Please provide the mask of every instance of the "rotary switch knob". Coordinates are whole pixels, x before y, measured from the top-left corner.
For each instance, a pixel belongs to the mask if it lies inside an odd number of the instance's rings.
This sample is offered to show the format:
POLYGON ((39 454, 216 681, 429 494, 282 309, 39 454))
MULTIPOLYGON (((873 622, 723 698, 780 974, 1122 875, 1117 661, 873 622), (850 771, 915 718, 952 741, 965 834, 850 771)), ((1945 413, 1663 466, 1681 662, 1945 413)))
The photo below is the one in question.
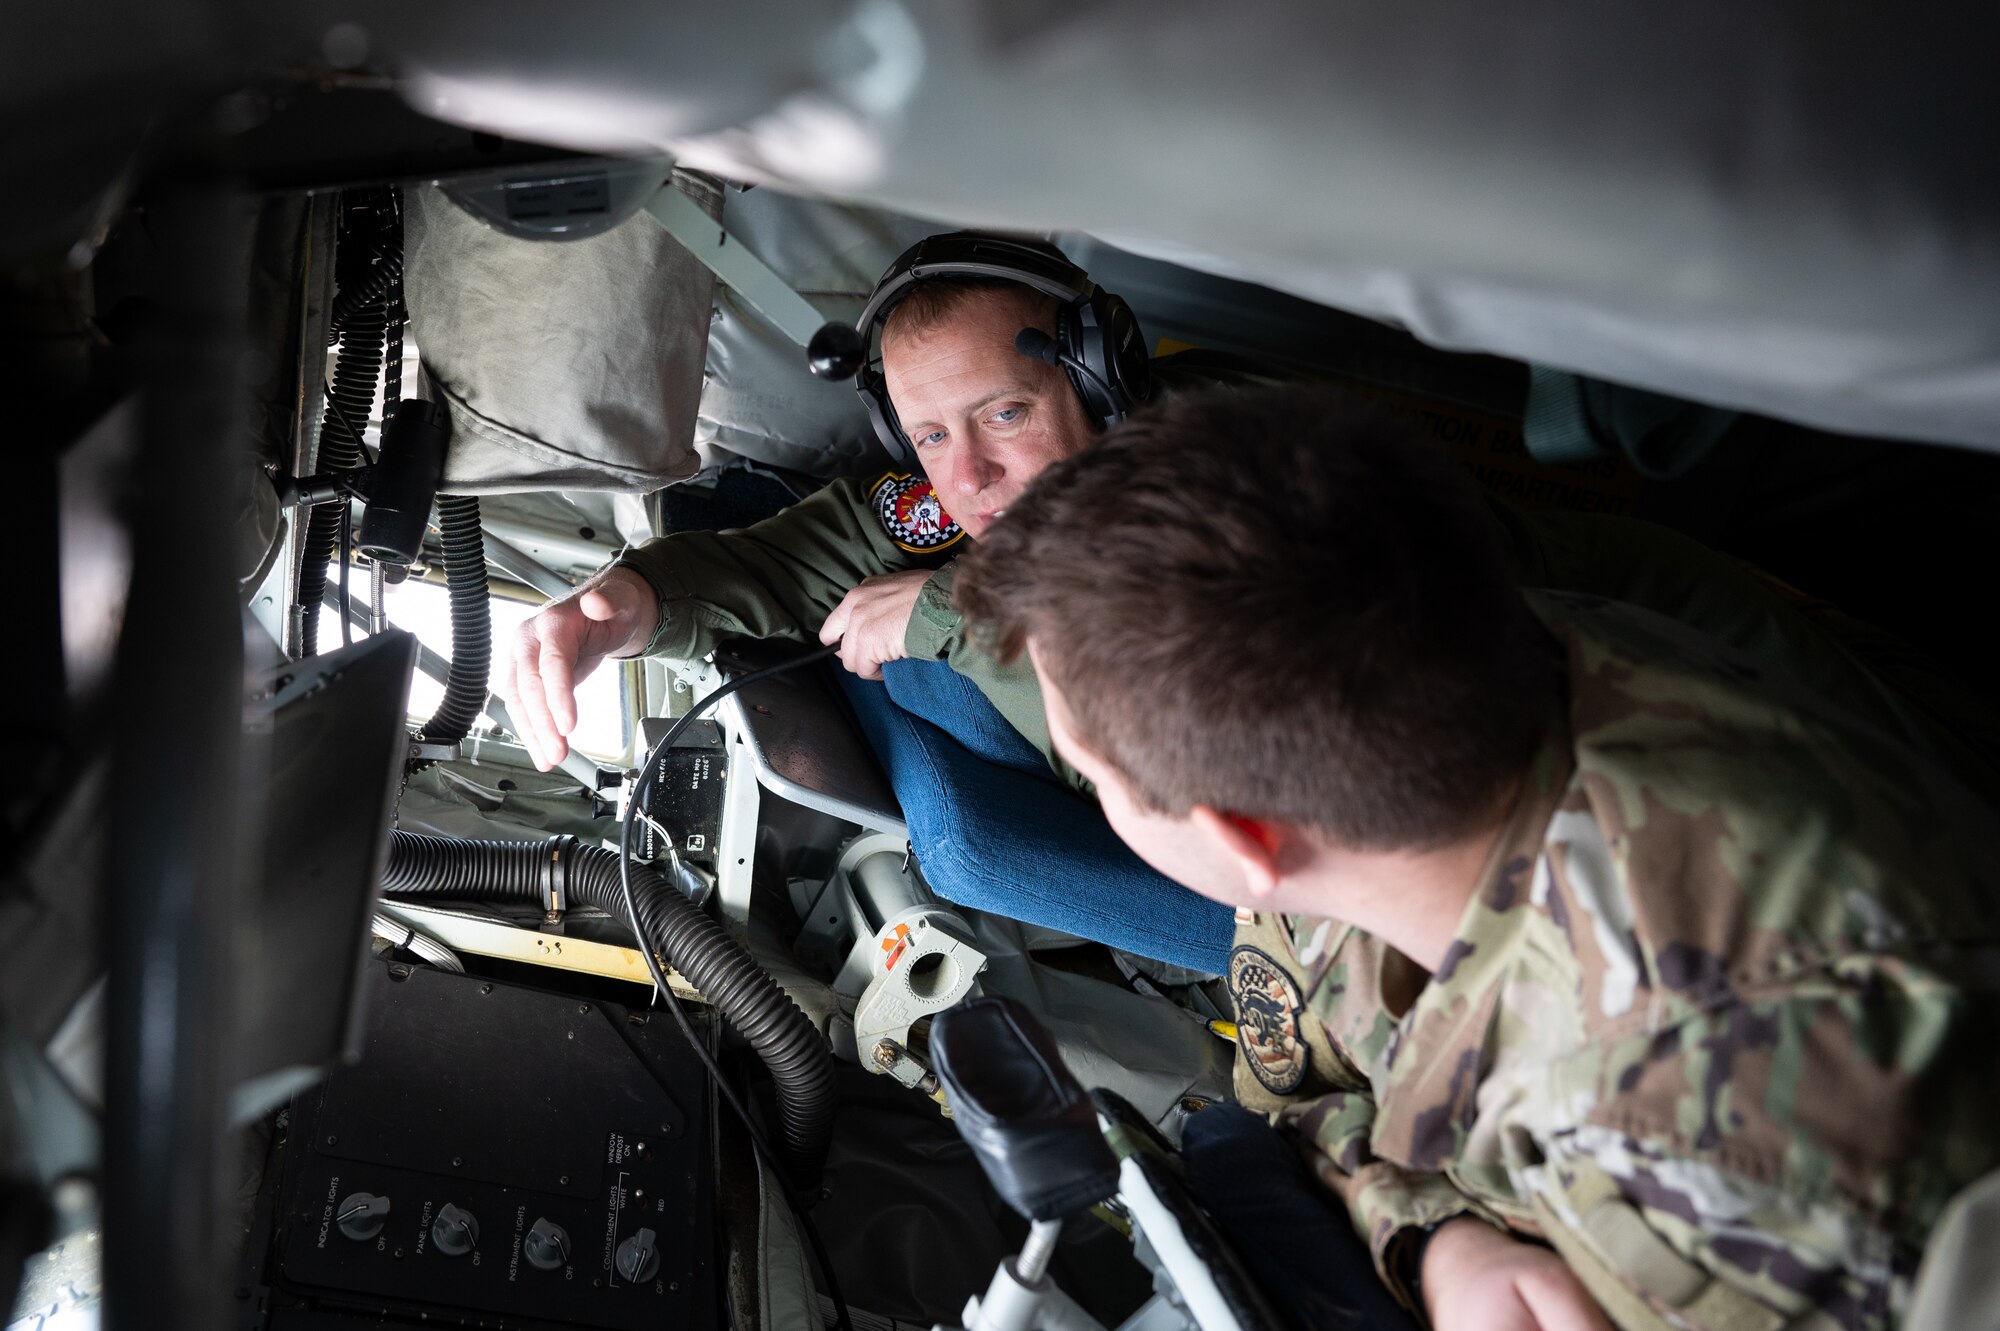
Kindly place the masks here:
POLYGON ((383 1229, 391 1207, 390 1198, 357 1191, 342 1199, 336 1209, 336 1223, 342 1234, 354 1241, 366 1241, 376 1238, 383 1229))
POLYGON ((642 1228, 618 1245, 614 1257, 615 1266, 619 1275, 634 1284, 642 1284, 652 1280, 659 1270, 659 1257, 655 1232, 649 1228, 642 1228))
POLYGON ((538 1218, 524 1237, 522 1251, 528 1262, 534 1267, 544 1270, 557 1270, 567 1265, 570 1258, 570 1239, 563 1227, 545 1218, 538 1218))
POLYGON ((445 1203, 438 1212, 431 1227, 431 1238, 437 1251, 447 1256, 458 1257, 470 1252, 478 1242, 479 1228, 477 1220, 471 1213, 451 1203, 445 1203))

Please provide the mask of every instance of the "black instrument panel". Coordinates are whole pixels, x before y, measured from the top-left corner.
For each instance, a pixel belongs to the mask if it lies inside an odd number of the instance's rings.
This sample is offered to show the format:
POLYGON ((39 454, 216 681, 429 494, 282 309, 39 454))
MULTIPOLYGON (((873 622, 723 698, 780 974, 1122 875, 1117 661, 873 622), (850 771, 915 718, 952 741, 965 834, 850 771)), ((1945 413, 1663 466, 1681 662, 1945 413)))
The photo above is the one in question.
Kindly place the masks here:
POLYGON ((421 967, 376 964, 368 978, 369 1017, 362 1061, 291 1103, 281 1164, 266 1179, 269 1246, 246 1288, 246 1326, 282 1330, 394 1318, 497 1327, 576 1326, 618 1331, 715 1325, 715 1229, 708 1159, 708 1091, 701 1066, 670 1021, 619 1007, 421 967))

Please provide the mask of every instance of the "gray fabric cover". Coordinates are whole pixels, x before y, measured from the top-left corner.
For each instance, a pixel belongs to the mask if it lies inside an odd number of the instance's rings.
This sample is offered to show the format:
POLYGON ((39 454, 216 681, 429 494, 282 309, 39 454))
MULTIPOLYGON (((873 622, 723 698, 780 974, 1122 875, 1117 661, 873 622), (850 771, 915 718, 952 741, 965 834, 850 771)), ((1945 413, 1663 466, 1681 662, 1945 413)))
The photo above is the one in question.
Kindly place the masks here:
POLYGON ((438 395, 452 410, 453 432, 444 474, 445 489, 463 494, 559 489, 642 492, 688 477, 700 467, 693 445, 714 283, 711 273, 642 213, 601 236, 562 242, 522 241, 492 230, 449 201, 439 189, 426 186, 407 190, 405 268, 413 335, 438 395))
MULTIPOLYGON (((1398 5, 1296 0, 1227 7, 1198 0, 862 0, 788 94, 751 116, 697 79, 629 58, 643 20, 600 16, 568 64, 536 60, 495 30, 482 48, 431 42, 411 60, 414 100, 468 124, 548 124, 582 144, 636 135, 705 170, 967 223, 1083 229, 1123 246, 1401 323, 1437 346, 1492 352, 1708 403, 1843 429, 2000 448, 2000 221, 1993 163, 2000 158, 2000 10, 1942 0, 1899 6, 1746 6, 1721 0, 1648 7, 1575 0, 1539 5, 1398 5)), ((773 88, 798 62, 806 5, 731 10, 744 31, 770 31, 773 47, 736 50, 728 89, 773 88)), ((400 29, 385 0, 362 11, 400 29)))
POLYGON ((1402 6, 1299 0, 1234 7, 1175 0, 1111 0, 1075 5, 937 0, 899 6, 910 32, 877 44, 908 72, 900 98, 870 97, 888 79, 830 81, 731 134, 694 134, 665 145, 690 165, 910 210, 991 223, 1079 227, 1125 247, 1398 322, 1439 347, 1492 352, 1718 406, 1753 410, 1827 428, 2000 447, 2000 224, 1993 164, 2000 155, 2000 87, 1987 58, 2000 39, 1996 10, 1939 0, 1896 9, 1748 7, 1712 0, 1657 9, 1571 0, 1540 6, 1402 6))
MULTIPOLYGON (((720 287, 709 337, 707 371, 694 438, 707 463, 721 463, 733 456, 826 478, 888 463, 850 381, 828 384, 809 375, 803 352, 726 287, 720 287)), ((940 228, 927 221, 758 189, 728 191, 722 217, 731 234, 828 318, 855 320, 880 274, 905 247, 940 228)))

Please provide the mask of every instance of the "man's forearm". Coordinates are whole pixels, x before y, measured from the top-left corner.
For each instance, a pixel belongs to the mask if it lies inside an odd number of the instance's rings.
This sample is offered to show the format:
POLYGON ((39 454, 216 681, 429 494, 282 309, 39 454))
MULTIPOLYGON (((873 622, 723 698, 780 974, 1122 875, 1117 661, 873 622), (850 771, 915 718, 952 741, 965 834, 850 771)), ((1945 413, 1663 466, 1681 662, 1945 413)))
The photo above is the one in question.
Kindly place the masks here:
POLYGON ((751 527, 717 532, 683 532, 653 539, 627 551, 617 563, 641 575, 653 589, 661 614, 646 653, 686 658, 703 656, 720 640, 731 637, 811 639, 846 594, 866 578, 926 563, 921 557, 900 551, 881 531, 859 482, 844 479, 751 527))

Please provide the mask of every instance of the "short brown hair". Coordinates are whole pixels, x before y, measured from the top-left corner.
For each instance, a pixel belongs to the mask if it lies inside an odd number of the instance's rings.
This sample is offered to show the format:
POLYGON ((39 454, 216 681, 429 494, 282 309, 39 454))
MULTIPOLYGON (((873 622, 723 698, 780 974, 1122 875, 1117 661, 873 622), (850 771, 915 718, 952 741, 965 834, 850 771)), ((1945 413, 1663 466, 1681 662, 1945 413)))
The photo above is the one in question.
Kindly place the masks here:
POLYGON ((1544 733, 1558 690, 1552 640, 1506 578, 1495 520, 1476 491, 1443 455, 1392 419, 1331 391, 1295 387, 1186 395, 1133 418, 1042 475, 960 564, 955 599, 976 630, 1006 659, 1030 640, 1069 706, 1077 739, 1126 779, 1143 805, 1178 817, 1196 804, 1311 827, 1351 848, 1383 850, 1433 848, 1469 831, 1526 769, 1544 733))
POLYGON ((917 283, 890 309, 881 326, 884 344, 892 336, 921 338, 958 314, 967 303, 980 299, 1011 298, 1020 301, 1025 328, 1031 325, 1053 335, 1056 330, 1056 318, 1061 302, 1050 295, 1014 281, 987 277, 948 276, 927 279, 917 283))

